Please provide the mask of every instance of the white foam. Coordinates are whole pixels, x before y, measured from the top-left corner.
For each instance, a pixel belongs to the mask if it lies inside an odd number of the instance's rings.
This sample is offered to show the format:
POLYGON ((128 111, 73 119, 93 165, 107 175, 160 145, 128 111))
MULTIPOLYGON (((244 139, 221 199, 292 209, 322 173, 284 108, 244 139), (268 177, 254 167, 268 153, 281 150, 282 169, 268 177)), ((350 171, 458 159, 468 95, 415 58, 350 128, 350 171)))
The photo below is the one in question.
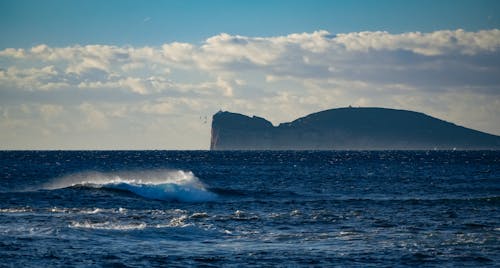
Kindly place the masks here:
POLYGON ((183 227, 192 226, 193 224, 184 222, 189 218, 185 215, 180 215, 182 216, 172 218, 168 224, 160 224, 156 225, 156 228, 175 227, 183 227))
POLYGON ((205 212, 195 212, 197 213, 193 213, 190 217, 191 218, 204 218, 208 217, 208 214, 205 212))
POLYGON ((27 225, 17 225, 13 226, 9 225, 0 225, 0 234, 8 235, 25 236, 48 236, 53 235, 55 231, 57 230, 51 227, 42 227, 27 225))
POLYGON ((30 212, 34 211, 30 208, 26 208, 28 207, 24 208, 8 208, 0 209, 0 213, 22 213, 30 212))
POLYGON ((142 230, 146 228, 148 224, 144 223, 124 224, 105 222, 97 223, 93 223, 86 221, 82 222, 72 222, 69 226, 69 227, 74 228, 91 229, 98 230, 110 230, 123 231, 138 230, 142 230))
POLYGON ((47 210, 52 213, 71 214, 90 214, 109 213, 118 213, 117 210, 113 209, 92 208, 65 208, 53 207, 47 210))
POLYGON ((210 201, 215 199, 216 195, 206 189, 204 184, 190 171, 174 170, 154 170, 152 171, 118 172, 105 173, 97 172, 88 172, 75 174, 63 177, 44 185, 43 189, 53 190, 75 186, 83 186, 101 188, 111 188, 129 191, 145 198, 163 200, 175 200, 185 202, 197 202, 210 201))

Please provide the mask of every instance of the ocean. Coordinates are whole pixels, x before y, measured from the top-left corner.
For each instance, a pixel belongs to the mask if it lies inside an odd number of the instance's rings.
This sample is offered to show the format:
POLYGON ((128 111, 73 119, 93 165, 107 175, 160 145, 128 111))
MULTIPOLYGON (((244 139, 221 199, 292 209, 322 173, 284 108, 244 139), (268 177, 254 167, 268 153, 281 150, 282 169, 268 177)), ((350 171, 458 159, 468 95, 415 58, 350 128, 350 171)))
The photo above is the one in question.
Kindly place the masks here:
POLYGON ((487 267, 500 265, 500 151, 1 151, 0 156, 0 267, 174 267, 197 266, 210 267, 273 266, 296 267, 407 267, 411 266, 440 267, 487 267))

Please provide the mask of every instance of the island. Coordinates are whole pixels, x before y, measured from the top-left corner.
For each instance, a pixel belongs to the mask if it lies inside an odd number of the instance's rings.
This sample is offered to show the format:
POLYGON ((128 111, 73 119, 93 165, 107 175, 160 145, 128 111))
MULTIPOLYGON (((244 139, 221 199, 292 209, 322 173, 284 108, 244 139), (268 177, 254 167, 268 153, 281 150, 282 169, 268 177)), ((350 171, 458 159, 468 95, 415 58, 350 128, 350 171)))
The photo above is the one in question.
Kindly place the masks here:
POLYGON ((251 117, 226 111, 220 111, 213 115, 212 122, 210 150, 216 150, 455 150, 500 150, 500 136, 493 135, 457 125, 414 111, 366 107, 361 108, 347 107, 327 110, 311 114, 287 123, 282 123, 276 126, 264 118, 255 116, 251 117))

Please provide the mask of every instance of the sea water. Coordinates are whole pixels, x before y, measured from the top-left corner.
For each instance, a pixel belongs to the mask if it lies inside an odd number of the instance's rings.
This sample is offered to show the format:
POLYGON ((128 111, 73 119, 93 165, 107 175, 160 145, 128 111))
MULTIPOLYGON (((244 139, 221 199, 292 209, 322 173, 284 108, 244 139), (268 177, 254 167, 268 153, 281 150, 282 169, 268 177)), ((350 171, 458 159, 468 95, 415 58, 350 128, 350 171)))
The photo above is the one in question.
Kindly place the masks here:
POLYGON ((95 267, 165 267, 188 266, 238 267, 243 266, 298 266, 387 267, 410 266, 462 267, 497 266, 500 262, 500 151, 335 151, 329 152, 303 151, 263 152, 159 151, 0 151, 0 267, 95 267))

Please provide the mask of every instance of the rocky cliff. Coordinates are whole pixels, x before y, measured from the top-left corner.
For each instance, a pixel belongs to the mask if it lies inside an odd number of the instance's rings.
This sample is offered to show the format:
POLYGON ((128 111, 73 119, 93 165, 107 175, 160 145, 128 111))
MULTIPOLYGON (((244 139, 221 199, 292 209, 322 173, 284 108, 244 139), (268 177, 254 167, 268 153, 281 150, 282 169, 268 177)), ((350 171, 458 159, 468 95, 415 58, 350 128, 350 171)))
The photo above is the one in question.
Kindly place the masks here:
POLYGON ((348 107, 328 110, 311 114, 288 123, 283 123, 275 127, 268 121, 257 116, 252 117, 230 112, 218 112, 213 116, 212 125, 211 150, 383 150, 476 149, 500 149, 500 137, 460 126, 418 112, 381 108, 352 108, 348 107))

